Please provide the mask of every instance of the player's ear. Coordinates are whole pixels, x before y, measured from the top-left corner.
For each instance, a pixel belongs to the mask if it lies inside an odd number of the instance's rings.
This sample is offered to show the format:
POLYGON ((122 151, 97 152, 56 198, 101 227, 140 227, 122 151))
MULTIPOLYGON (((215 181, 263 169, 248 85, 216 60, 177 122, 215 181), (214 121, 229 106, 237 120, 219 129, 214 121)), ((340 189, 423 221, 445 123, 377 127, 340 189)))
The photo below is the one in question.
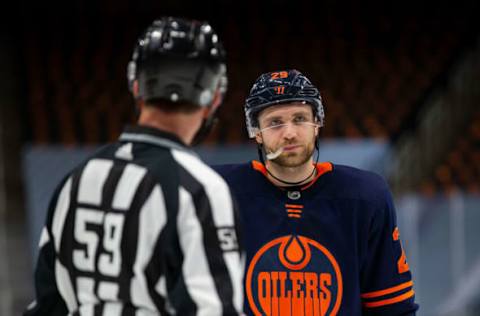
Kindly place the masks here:
POLYGON ((319 133, 321 127, 319 121, 317 117, 315 117, 314 122, 316 124, 315 129, 315 137, 318 137, 319 133))
POLYGON ((263 144, 263 138, 260 132, 258 132, 255 137, 258 144, 263 144))

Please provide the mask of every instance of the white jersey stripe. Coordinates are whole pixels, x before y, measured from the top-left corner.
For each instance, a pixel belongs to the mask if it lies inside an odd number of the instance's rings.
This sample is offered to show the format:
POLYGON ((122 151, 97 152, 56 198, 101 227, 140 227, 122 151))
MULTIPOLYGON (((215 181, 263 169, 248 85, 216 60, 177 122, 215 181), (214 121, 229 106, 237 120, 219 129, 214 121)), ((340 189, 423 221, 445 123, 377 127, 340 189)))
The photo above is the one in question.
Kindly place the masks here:
POLYGON ((113 161, 104 159, 93 159, 87 163, 84 169, 80 179, 78 197, 77 201, 80 203, 92 204, 93 205, 100 206, 102 201, 102 190, 105 182, 108 176, 113 165, 113 161))
POLYGON ((202 184, 206 192, 212 207, 212 214, 214 222, 217 227, 226 226, 233 226, 234 222, 232 208, 232 204, 230 192, 228 187, 224 180, 217 173, 207 166, 197 157, 183 151, 172 150, 172 154, 179 164, 183 166, 198 182, 202 184))
POLYGON ((133 269, 134 275, 131 284, 131 295, 132 303, 136 306, 140 306, 153 310, 157 310, 148 292, 145 291, 148 289, 144 272, 145 267, 151 259, 152 254, 154 250, 157 239, 166 222, 166 212, 165 203, 162 191, 159 185, 156 185, 140 211, 139 218, 139 222, 137 248, 137 253, 133 269))
MULTIPOLYGON (((184 151, 172 150, 172 154, 179 164, 183 166, 194 178, 204 186, 206 193, 211 204, 212 214, 214 222, 217 227, 233 227, 235 224, 232 200, 229 188, 224 180, 214 171, 195 156, 190 155, 184 151)), ((235 289, 242 289, 243 269, 239 252, 225 252, 223 256, 231 279, 233 284, 233 298, 236 310, 242 310, 243 302, 243 292, 235 289)))
POLYGON ((120 210, 125 210, 129 209, 138 186, 141 181, 146 173, 146 169, 137 165, 132 164, 128 164, 124 169, 123 173, 119 181, 114 195, 112 208, 120 210))
POLYGON ((164 275, 162 275, 155 286, 155 290, 163 297, 167 298, 168 296, 166 284, 166 279, 164 275))
POLYGON ((222 315, 218 312, 222 310, 222 304, 217 292, 214 281, 211 277, 203 243, 203 234, 201 225, 198 221, 195 208, 191 196, 183 187, 179 187, 179 213, 177 219, 177 226, 180 243, 184 255, 183 276, 186 288, 197 307, 197 316, 207 316, 222 315), (202 308, 207 306, 209 309, 202 308))
POLYGON ((157 316, 159 315, 158 312, 154 311, 149 311, 145 309, 138 309, 135 314, 135 316, 157 316))
POLYGON ((111 282, 104 281, 99 283, 98 288, 98 294, 99 298, 103 301, 118 301, 118 296, 119 288, 118 284, 111 282))
POLYGON ((39 244, 38 246, 40 250, 45 244, 46 244, 50 241, 49 234, 48 236, 48 231, 46 227, 43 227, 40 238, 39 244))
POLYGON ((72 282, 69 274, 66 268, 57 260, 55 262, 55 277, 58 290, 63 299, 64 300, 69 311, 75 311, 78 307, 72 282))
POLYGON ((122 314, 123 304, 121 304, 117 302, 109 302, 105 303, 102 316, 118 316, 122 314))
MULTIPOLYGON (((84 305, 80 306, 79 311, 79 315, 84 316, 94 316, 94 305, 90 305, 92 304, 88 305, 84 305)), ((68 315, 70 316, 70 314, 68 315)))
POLYGON ((77 289, 76 291, 77 295, 80 305, 93 305, 98 301, 95 295, 93 294, 94 292, 95 281, 92 278, 82 277, 78 277, 76 280, 77 289))
POLYGON ((52 234, 54 239, 55 249, 58 254, 60 251, 60 246, 61 240, 64 224, 70 205, 70 196, 71 190, 72 180, 70 177, 64 185, 59 195, 55 209, 54 215, 52 223, 52 234))
POLYGON ((242 289, 243 287, 242 280, 243 282, 243 275, 240 271, 244 271, 245 265, 245 260, 242 260, 239 251, 231 251, 229 252, 225 252, 223 256, 226 263, 229 274, 233 284, 233 302, 236 310, 242 310, 244 297, 243 291, 235 291, 235 289, 242 289))

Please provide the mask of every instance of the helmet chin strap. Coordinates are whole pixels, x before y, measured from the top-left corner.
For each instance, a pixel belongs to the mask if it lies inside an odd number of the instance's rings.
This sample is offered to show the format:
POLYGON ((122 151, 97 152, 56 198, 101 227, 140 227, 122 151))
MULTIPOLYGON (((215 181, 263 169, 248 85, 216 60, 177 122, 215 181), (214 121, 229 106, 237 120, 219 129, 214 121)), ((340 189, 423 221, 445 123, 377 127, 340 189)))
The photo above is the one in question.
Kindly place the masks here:
POLYGON ((305 178, 304 179, 297 182, 291 182, 283 180, 272 174, 268 169, 265 162, 264 157, 264 152, 263 145, 261 144, 257 144, 257 148, 258 154, 260 161, 265 167, 266 170, 268 174, 276 180, 280 182, 289 186, 296 186, 302 184, 308 180, 313 176, 315 175, 317 170, 316 166, 318 162, 319 156, 318 136, 315 141, 315 147, 317 150, 317 155, 313 168, 312 172, 305 178))

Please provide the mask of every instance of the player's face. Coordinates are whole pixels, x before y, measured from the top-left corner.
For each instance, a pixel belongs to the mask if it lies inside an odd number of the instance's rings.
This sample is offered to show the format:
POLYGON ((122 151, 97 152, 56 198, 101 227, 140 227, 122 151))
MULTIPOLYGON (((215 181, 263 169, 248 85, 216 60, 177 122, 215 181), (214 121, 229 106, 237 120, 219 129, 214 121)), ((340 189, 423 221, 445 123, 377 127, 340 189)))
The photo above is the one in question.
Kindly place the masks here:
POLYGON ((295 102, 269 107, 261 112, 258 117, 260 130, 256 138, 257 142, 262 143, 267 153, 274 153, 281 147, 284 151, 276 158, 270 161, 284 167, 297 167, 304 164, 311 159, 314 151, 315 140, 319 128, 314 118, 313 111, 310 105, 299 102, 295 102))

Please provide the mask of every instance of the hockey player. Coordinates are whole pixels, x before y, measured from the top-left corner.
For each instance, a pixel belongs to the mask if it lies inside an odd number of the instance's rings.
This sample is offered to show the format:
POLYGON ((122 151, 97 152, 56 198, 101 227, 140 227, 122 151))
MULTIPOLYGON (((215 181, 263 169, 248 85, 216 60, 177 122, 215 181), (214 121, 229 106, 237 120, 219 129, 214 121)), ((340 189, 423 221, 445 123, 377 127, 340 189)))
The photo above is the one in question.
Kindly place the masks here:
POLYGON ((127 127, 117 142, 103 148, 69 174, 60 184, 51 202, 45 226, 41 235, 39 256, 35 274, 36 300, 28 308, 25 315, 90 315, 141 315, 240 315, 243 301, 241 250, 237 241, 237 223, 229 190, 224 180, 200 160, 188 147, 211 120, 212 115, 220 104, 226 87, 225 53, 219 40, 211 26, 206 23, 169 17, 156 20, 138 40, 128 71, 129 86, 135 97, 139 115, 137 126, 127 127))
POLYGON ((250 138, 255 138, 258 145, 260 160, 242 164, 217 166, 216 168, 228 182, 238 201, 243 225, 247 255, 247 268, 245 277, 246 309, 249 315, 309 315, 344 315, 348 316, 375 315, 393 316, 414 315, 418 307, 415 303, 412 276, 399 237, 394 207, 388 186, 381 177, 373 173, 328 162, 319 163, 313 159, 320 129, 324 122, 324 110, 319 92, 306 77, 296 70, 285 70, 262 74, 253 85, 245 104, 246 124, 250 138))

